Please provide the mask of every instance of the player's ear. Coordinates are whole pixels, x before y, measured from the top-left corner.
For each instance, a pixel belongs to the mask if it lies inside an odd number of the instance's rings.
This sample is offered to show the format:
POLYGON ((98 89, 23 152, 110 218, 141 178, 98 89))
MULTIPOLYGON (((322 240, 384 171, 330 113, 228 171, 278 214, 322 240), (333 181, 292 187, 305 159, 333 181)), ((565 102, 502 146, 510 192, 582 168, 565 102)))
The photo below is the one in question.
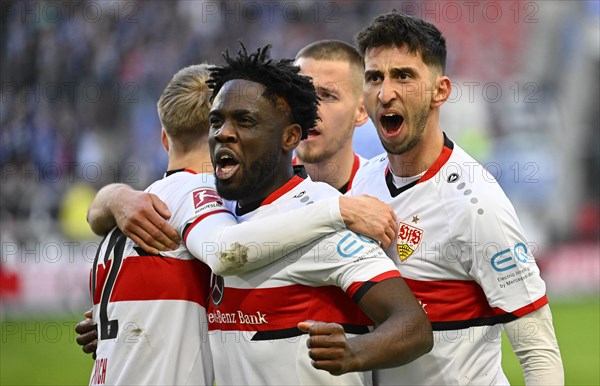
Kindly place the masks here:
POLYGON ((436 108, 442 105, 449 97, 451 93, 451 83, 448 77, 440 75, 437 78, 435 83, 434 92, 432 96, 431 104, 431 108, 436 108))
POLYGON ((360 100, 360 104, 357 110, 357 114, 355 118, 355 127, 357 127, 361 126, 366 123, 367 119, 368 121, 368 116, 364 105, 362 97, 360 100))
POLYGON ((301 140, 302 132, 301 128, 299 124, 292 124, 285 127, 283 131, 282 140, 282 147, 285 151, 289 152, 293 151, 297 147, 301 140))
POLYGON ((165 127, 161 128, 161 141, 163 146, 168 153, 169 150, 169 142, 165 129, 163 128, 165 127))

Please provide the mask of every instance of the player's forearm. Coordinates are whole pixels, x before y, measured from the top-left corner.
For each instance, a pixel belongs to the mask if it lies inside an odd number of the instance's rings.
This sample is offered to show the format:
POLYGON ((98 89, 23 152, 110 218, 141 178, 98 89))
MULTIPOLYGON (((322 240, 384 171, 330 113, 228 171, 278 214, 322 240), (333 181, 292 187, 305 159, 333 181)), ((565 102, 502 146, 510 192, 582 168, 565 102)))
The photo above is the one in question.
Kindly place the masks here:
POLYGON ((235 275, 256 269, 280 259, 291 251, 308 244, 323 236, 345 227, 344 223, 339 211, 339 198, 335 196, 293 211, 258 219, 251 222, 238 224, 227 224, 228 219, 221 216, 210 216, 198 223, 188 235, 185 244, 192 254, 206 263, 216 274, 224 276, 235 275))
POLYGON ((433 338, 430 324, 424 313, 420 311, 413 314, 400 314, 392 316, 370 333, 352 338, 348 341, 355 358, 351 371, 366 371, 400 366, 409 363, 430 351, 433 346, 433 338))
POLYGON ((505 323, 505 330, 514 351, 522 367, 526 385, 564 385, 564 372, 560 353, 552 322, 552 318, 549 306, 545 305, 541 308, 510 323, 505 323))
POLYGON ((107 233, 116 226, 116 223, 114 215, 111 209, 118 191, 124 189, 131 190, 130 186, 123 184, 111 184, 104 187, 97 193, 88 210, 87 216, 87 220, 93 232, 98 235, 103 235, 107 233))
POLYGON ((404 281, 400 277, 385 280, 375 285, 366 292, 358 303, 359 307, 378 325, 371 333, 351 338, 348 342, 355 359, 352 371, 363 371, 401 366, 412 361, 430 351, 433 346, 433 335, 430 322, 422 308, 404 281))

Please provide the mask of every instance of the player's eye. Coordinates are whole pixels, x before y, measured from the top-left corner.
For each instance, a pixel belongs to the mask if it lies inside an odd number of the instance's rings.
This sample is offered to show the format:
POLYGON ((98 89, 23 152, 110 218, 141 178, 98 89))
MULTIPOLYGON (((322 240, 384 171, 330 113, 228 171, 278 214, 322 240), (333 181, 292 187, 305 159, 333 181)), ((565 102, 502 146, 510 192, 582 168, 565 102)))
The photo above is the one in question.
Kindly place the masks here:
POLYGON ((238 119, 238 123, 243 126, 252 126, 255 124, 255 120, 251 118, 246 116, 243 116, 238 119))
POLYGON ((213 116, 209 118, 209 123, 212 129, 213 128, 219 128, 222 124, 222 119, 218 118, 220 117, 215 117, 213 116))
POLYGON ((323 101, 328 102, 336 101, 338 100, 337 96, 329 92, 324 91, 319 94, 319 96, 323 101))
POLYGON ((365 81, 369 83, 381 83, 379 82, 383 81, 383 76, 377 73, 369 73, 371 74, 367 74, 365 78, 365 81))

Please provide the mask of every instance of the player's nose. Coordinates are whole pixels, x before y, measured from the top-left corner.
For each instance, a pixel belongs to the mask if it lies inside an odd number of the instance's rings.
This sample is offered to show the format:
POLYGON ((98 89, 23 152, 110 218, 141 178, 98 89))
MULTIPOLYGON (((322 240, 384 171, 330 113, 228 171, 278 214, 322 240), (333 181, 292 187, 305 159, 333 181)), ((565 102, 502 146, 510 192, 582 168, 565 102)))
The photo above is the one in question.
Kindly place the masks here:
POLYGON ((220 128, 214 132, 213 136, 216 141, 220 143, 224 143, 233 142, 237 141, 237 132, 234 125, 232 124, 230 120, 225 120, 220 128))

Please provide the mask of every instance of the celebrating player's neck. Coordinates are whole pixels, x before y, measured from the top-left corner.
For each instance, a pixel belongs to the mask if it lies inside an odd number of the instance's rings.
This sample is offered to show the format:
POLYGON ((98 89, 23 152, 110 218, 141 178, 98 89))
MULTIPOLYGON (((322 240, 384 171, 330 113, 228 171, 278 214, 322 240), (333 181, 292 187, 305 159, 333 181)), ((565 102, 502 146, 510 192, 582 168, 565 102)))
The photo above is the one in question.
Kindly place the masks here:
POLYGON ((442 151, 444 143, 444 138, 443 133, 439 127, 438 128, 426 130, 417 144, 409 150, 401 154, 392 154, 388 152, 388 156, 391 172, 398 177, 411 177, 423 172, 430 168, 442 151))

